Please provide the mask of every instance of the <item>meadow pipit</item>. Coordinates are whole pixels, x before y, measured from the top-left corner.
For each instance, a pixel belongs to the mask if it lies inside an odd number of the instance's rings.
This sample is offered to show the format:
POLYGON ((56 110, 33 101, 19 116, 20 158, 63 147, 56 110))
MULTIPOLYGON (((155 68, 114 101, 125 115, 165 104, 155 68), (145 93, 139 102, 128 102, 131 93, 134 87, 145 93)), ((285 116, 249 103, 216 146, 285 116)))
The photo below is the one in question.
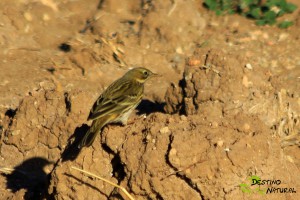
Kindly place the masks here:
POLYGON ((89 115, 88 120, 93 120, 92 124, 79 145, 79 148, 91 146, 93 142, 98 134, 106 124, 113 123, 121 123, 126 126, 128 118, 133 110, 138 106, 142 99, 144 90, 144 84, 150 77, 158 75, 145 68, 139 67, 130 70, 122 77, 111 84, 100 96, 94 104, 91 110, 89 115))

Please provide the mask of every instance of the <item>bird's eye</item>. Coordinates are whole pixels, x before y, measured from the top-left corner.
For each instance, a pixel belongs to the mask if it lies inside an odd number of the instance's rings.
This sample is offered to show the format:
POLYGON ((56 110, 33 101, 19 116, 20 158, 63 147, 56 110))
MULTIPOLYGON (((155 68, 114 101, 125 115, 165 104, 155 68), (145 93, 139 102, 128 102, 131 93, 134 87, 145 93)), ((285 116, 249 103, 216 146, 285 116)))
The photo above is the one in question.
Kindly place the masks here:
POLYGON ((148 71, 144 71, 143 73, 146 77, 147 76, 149 75, 148 71))

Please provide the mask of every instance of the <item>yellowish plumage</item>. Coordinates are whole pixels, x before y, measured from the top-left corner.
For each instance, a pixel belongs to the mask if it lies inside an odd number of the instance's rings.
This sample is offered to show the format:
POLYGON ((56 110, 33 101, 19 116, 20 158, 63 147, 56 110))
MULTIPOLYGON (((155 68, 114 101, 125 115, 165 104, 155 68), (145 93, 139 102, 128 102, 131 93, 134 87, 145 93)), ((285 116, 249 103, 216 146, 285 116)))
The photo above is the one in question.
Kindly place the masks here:
POLYGON ((111 84, 100 96, 94 104, 91 110, 89 115, 88 120, 93 120, 92 124, 90 128, 85 135, 79 145, 79 149, 85 146, 87 147, 91 145, 95 139, 98 133, 100 133, 102 129, 106 124, 113 123, 117 122, 126 125, 129 117, 132 112, 138 105, 141 101, 143 96, 144 90, 144 84, 148 79, 156 74, 145 68, 139 67, 140 68, 135 68, 129 71, 122 77, 111 84))

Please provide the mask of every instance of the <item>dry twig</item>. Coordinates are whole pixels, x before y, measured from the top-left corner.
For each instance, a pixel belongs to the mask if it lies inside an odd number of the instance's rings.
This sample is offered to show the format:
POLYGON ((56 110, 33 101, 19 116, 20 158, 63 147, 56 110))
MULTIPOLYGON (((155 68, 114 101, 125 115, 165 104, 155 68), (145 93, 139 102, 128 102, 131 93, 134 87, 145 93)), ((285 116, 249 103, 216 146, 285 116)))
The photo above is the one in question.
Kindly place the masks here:
POLYGON ((101 180, 111 185, 113 185, 113 186, 118 188, 123 191, 130 200, 134 200, 134 198, 128 193, 126 189, 106 179, 98 176, 94 174, 78 168, 73 166, 71 166, 71 168, 81 172, 90 176, 101 180))

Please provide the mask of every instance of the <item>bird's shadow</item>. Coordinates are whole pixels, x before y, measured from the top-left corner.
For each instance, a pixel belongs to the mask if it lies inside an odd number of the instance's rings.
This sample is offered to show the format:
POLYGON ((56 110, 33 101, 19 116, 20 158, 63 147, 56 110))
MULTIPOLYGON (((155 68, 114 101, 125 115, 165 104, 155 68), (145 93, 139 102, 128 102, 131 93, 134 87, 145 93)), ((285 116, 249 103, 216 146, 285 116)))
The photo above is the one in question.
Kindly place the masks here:
POLYGON ((78 147, 82 139, 87 131, 88 131, 89 127, 87 124, 82 124, 81 126, 76 128, 74 132, 69 138, 68 140, 69 142, 62 154, 61 156, 62 162, 75 160, 78 156, 81 150, 82 149, 78 147))
POLYGON ((15 167, 13 171, 9 174, 3 174, 6 178, 7 182, 6 184, 6 188, 11 190, 14 193, 24 188, 26 191, 23 199, 27 200, 36 199, 46 199, 44 198, 50 199, 50 197, 47 197, 47 190, 49 183, 49 175, 45 173, 43 169, 45 166, 51 164, 47 159, 40 157, 35 157, 28 159, 23 162, 19 165, 15 167))
POLYGON ((143 100, 142 100, 140 104, 136 108, 138 112, 137 113, 138 115, 142 115, 144 114, 148 115, 152 113, 159 112, 164 113, 164 109, 165 103, 152 102, 152 101, 145 99, 143 100))

